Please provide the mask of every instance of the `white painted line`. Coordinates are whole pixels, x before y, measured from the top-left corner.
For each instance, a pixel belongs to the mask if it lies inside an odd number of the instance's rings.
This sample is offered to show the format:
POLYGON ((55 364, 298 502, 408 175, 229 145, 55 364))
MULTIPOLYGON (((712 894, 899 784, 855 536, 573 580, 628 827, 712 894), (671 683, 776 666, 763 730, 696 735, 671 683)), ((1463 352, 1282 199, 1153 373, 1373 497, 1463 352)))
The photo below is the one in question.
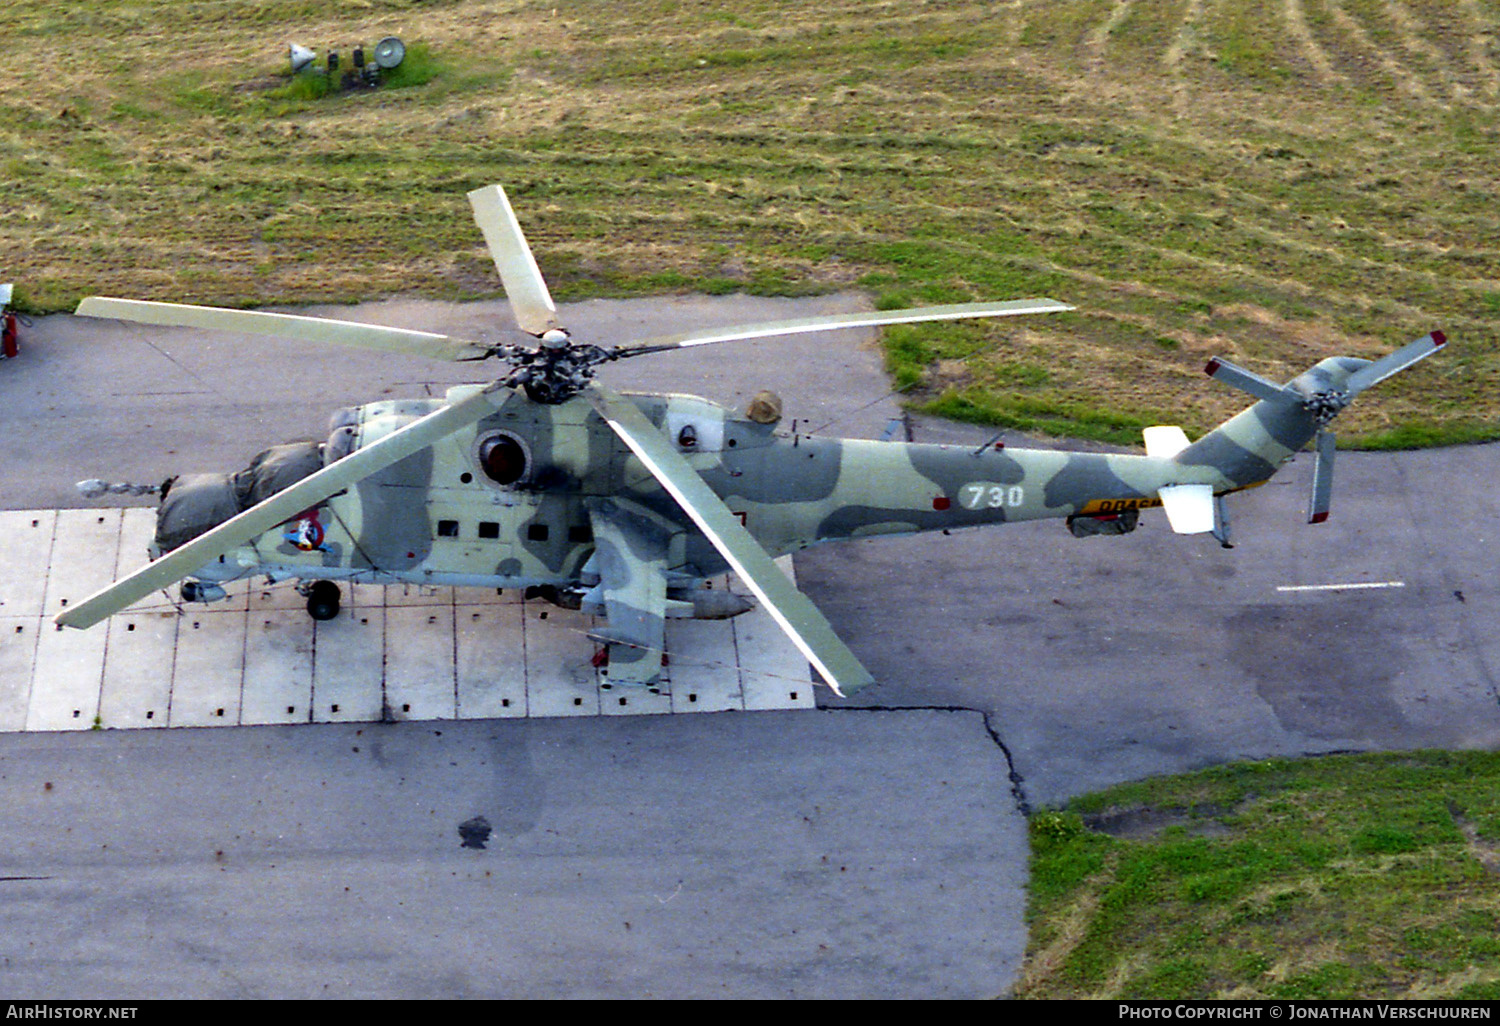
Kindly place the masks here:
POLYGON ((1277 586, 1277 592, 1287 592, 1332 591, 1370 589, 1401 588, 1406 584, 1402 581, 1390 581, 1388 582, 1365 582, 1317 585, 1277 586))

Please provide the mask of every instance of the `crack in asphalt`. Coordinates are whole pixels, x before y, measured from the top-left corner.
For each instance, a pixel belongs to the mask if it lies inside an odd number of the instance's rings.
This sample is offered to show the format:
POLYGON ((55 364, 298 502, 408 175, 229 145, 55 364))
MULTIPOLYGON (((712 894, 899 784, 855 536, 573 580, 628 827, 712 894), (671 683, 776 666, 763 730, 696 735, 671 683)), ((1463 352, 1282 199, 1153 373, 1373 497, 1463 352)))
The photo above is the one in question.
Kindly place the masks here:
POLYGON ((930 711, 977 714, 981 717, 984 729, 997 748, 1002 752, 1008 767, 1008 778, 1011 784, 1011 792, 1019 812, 1029 818, 1033 809, 1025 792, 1025 779, 1018 769, 1012 752, 991 722, 991 714, 986 710, 959 705, 871 706, 835 706, 821 707, 828 711, 845 712, 873 712, 930 711))

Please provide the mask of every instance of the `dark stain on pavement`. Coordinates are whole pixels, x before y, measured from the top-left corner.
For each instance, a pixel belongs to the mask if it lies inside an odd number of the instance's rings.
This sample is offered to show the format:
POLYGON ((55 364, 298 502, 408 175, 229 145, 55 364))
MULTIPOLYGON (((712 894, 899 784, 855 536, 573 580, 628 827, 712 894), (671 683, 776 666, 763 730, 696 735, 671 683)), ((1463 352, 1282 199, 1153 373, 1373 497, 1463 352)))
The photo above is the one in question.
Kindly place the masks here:
POLYGON ((1410 660, 1400 641, 1406 626, 1385 621, 1391 614, 1373 604, 1346 600, 1334 604, 1282 605, 1265 604, 1246 607, 1226 620, 1232 661, 1254 679, 1257 691, 1286 730, 1321 739, 1353 739, 1370 743, 1399 740, 1408 724, 1392 696, 1393 684, 1410 660))
POLYGON ((491 825, 482 815, 468 820, 458 825, 458 831, 462 841, 461 846, 466 848, 485 849, 487 841, 492 831, 491 825))

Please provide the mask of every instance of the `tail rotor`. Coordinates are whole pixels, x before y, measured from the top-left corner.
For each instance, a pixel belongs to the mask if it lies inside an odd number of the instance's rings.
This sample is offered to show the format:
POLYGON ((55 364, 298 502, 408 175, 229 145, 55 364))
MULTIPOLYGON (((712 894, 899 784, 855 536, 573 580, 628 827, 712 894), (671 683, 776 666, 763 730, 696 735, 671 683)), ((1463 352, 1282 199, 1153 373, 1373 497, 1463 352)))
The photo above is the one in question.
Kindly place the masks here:
POLYGON ((1374 362, 1341 358, 1326 360, 1283 386, 1219 358, 1212 359, 1205 369, 1210 376, 1264 401, 1292 406, 1299 405, 1315 426, 1315 458, 1308 523, 1321 523, 1327 520, 1330 510, 1336 438, 1328 426, 1360 393, 1425 358, 1444 346, 1447 340, 1442 331, 1435 331, 1374 362))

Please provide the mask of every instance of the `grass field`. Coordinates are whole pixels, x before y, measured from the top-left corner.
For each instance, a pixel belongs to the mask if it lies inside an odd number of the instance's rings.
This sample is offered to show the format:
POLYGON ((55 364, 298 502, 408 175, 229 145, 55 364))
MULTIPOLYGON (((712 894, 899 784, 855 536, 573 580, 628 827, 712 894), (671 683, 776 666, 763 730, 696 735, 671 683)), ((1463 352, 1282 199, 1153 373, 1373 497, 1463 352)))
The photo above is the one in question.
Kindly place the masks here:
POLYGON ((1500 999, 1500 756, 1491 753, 1417 753, 1240 764, 1122 786, 1077 800, 1067 809, 1034 814, 1030 946, 1017 997, 1289 999, 1500 999))
POLYGON ((1367 445, 1409 445, 1500 437, 1500 263, 1496 112, 1500 104, 1500 4, 1493 0, 1012 0, 1008 2, 777 2, 333 0, 33 0, 0 8, 0 26, 16 55, 0 83, 0 155, 8 247, 0 267, 30 311, 65 310, 87 293, 240 305, 349 301, 400 293, 459 299, 499 293, 462 193, 490 181, 505 183, 559 299, 681 291, 788 293, 862 287, 884 306, 1047 294, 1077 304, 1080 312, 1033 321, 890 330, 890 372, 912 401, 938 413, 1013 427, 1135 443, 1141 426, 1163 420, 1199 432, 1239 407, 1242 397, 1202 377, 1204 359, 1219 354, 1281 379, 1330 354, 1377 355, 1439 326, 1455 344, 1345 414, 1340 435, 1367 445), (418 65, 402 88, 316 98, 284 79, 286 41, 342 50, 394 33, 405 38, 418 65))

